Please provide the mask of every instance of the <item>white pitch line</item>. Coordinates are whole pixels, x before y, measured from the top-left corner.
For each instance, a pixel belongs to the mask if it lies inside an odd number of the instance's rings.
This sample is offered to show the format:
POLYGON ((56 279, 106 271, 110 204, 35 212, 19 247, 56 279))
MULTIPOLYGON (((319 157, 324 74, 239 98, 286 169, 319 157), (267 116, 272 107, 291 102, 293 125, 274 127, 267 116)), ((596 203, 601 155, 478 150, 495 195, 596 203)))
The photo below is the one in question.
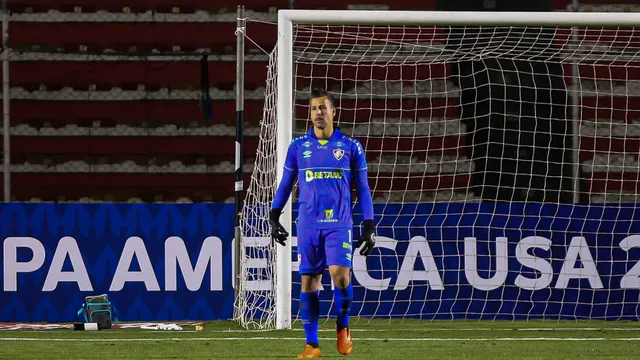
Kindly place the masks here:
MULTIPOLYGON (((187 333, 196 333, 201 331, 191 330, 172 330, 174 331, 169 330, 167 330, 172 332, 187 333)), ((157 333, 162 331, 164 330, 145 330, 141 332, 148 333, 157 333)))
MULTIPOLYGON (((509 329, 507 330, 526 331, 640 331, 640 327, 638 328, 521 328, 509 329)), ((490 329, 494 331, 497 330, 504 330, 502 329, 490 329)))
MULTIPOLYGON (((107 339, 53 338, 0 338, 0 342, 5 341, 16 341, 69 342, 138 342, 161 341, 234 341, 257 340, 287 340, 304 341, 304 338, 292 337, 256 337, 216 338, 177 338, 121 338, 107 339)), ((407 341, 411 342, 422 341, 429 341, 433 342, 440 341, 536 341, 640 341, 639 337, 631 338, 559 338, 534 337, 530 338, 352 338, 358 341, 407 341)), ((321 340, 334 340, 334 338, 321 338, 321 340)))
MULTIPOLYGON (((381 329, 353 328, 354 331, 363 332, 387 332, 396 330, 404 332, 415 331, 467 331, 640 331, 640 327, 636 328, 415 328, 401 329, 397 328, 381 329)), ((221 333, 256 333, 280 331, 275 329, 255 330, 247 330, 229 329, 227 330, 215 330, 212 332, 221 333)), ((335 332, 335 329, 319 329, 318 332, 335 332)), ((305 330, 296 328, 295 329, 285 330, 283 331, 291 331, 300 332, 305 330)))
MULTIPOLYGON (((427 332, 431 331, 438 332, 443 332, 450 331, 454 332, 465 331, 531 331, 542 332, 565 331, 640 331, 640 327, 636 328, 415 328, 401 329, 397 328, 379 329, 355 328, 352 330, 362 333, 387 332, 393 331, 412 332, 427 332)), ((282 331, 302 332, 304 329, 294 328, 296 329, 282 330, 273 329, 253 330, 228 329, 226 330, 212 330, 213 333, 268 333, 282 331)), ((185 333, 195 333, 200 332, 195 330, 182 330, 174 332, 185 333)), ((318 332, 327 332, 334 333, 336 329, 319 329, 318 332)), ((61 330, 59 329, 38 329, 37 332, 47 332, 53 330, 61 330)), ((162 332, 164 331, 148 330, 142 329, 144 333, 162 332)), ((10 330, 0 329, 0 333, 10 330)), ((134 328, 126 328, 129 330, 134 328)))

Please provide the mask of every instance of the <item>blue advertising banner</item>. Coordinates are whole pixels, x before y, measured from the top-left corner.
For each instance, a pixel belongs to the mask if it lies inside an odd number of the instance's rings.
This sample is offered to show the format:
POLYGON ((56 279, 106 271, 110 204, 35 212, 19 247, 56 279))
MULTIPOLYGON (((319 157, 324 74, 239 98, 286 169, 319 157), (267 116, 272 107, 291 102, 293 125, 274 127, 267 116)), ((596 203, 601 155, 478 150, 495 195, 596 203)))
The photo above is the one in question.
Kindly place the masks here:
MULTIPOLYGON (((375 204, 379 246, 367 259, 354 252, 354 303, 351 314, 365 316, 453 319, 589 318, 638 319, 640 315, 640 215, 633 204, 608 207, 597 205, 439 203, 435 204, 375 204)), ((118 308, 121 321, 205 320, 230 319, 233 313, 232 255, 234 205, 230 204, 34 204, 0 204, 0 228, 3 244, 0 255, 3 290, 0 296, 0 321, 74 321, 85 296, 106 293, 118 308)), ((327 271, 321 296, 323 314, 332 313, 329 275, 327 271)), ((293 237, 293 294, 296 299, 300 283, 293 237)), ((296 315, 298 304, 294 299, 292 310, 296 315)), ((354 238, 359 237, 360 229, 355 227, 354 238)), ((356 216, 355 225, 362 220, 356 216)))
MULTIPOLYGON (((582 205, 525 203, 444 203, 406 204, 394 203, 375 205, 375 214, 382 214, 377 220, 378 249, 366 259, 354 252, 354 300, 352 314, 385 317, 408 317, 426 319, 574 319, 587 318, 640 320, 640 214, 635 204, 614 204, 610 206, 599 204, 582 205)), ((329 273, 324 272, 321 310, 324 314, 332 312, 329 273)), ((299 277, 295 275, 294 295, 299 292, 299 277)), ((354 224, 360 224, 362 219, 354 216, 354 224)), ((298 304, 294 301, 293 312, 297 312, 298 304)), ((360 229, 356 228, 354 238, 359 236, 360 229)))
POLYGON ((193 205, 189 204, 0 204, 0 230, 3 241, 1 256, 2 264, 3 291, 0 300, 0 321, 77 321, 76 312, 88 295, 107 294, 117 309, 121 320, 131 321, 202 319, 212 320, 232 318, 234 291, 232 285, 232 249, 234 209, 232 204, 193 205))

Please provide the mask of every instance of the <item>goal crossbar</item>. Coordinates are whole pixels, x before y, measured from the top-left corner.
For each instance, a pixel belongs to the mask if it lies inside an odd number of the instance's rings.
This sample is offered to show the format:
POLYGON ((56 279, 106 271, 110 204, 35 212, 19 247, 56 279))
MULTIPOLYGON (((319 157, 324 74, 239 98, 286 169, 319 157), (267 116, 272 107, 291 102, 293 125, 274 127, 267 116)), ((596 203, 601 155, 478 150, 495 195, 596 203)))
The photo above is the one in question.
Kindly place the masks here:
POLYGON ((461 25, 470 26, 561 26, 565 27, 578 26, 594 26, 609 27, 640 26, 640 13, 582 12, 571 13, 561 12, 481 12, 459 11, 397 11, 375 10, 280 10, 278 16, 278 25, 288 22, 295 24, 352 25, 418 25, 451 26, 461 25))

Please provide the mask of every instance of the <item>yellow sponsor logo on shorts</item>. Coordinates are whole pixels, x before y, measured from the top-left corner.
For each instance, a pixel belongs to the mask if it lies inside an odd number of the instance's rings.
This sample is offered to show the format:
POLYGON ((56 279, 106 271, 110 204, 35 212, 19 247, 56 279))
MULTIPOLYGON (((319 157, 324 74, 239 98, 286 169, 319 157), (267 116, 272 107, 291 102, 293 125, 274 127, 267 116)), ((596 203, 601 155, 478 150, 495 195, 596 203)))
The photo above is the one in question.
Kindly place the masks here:
POLYGON ((333 209, 325 209, 324 211, 326 221, 327 220, 329 220, 333 218, 333 209))
POLYGON ((334 210, 332 209, 325 209, 324 212, 324 216, 325 218, 318 221, 325 223, 331 223, 338 222, 338 219, 334 219, 334 210))

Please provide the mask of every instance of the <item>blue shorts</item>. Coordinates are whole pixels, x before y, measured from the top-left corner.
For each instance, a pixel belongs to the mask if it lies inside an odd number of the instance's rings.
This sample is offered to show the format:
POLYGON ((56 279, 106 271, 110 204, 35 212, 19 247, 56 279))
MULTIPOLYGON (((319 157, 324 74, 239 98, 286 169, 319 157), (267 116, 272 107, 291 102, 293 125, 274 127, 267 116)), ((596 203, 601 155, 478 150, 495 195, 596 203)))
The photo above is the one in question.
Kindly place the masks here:
POLYGON ((299 273, 303 275, 308 274, 319 274, 323 273, 327 266, 337 265, 352 268, 352 233, 351 229, 309 229, 298 227, 297 232, 297 248, 299 263, 299 273))

